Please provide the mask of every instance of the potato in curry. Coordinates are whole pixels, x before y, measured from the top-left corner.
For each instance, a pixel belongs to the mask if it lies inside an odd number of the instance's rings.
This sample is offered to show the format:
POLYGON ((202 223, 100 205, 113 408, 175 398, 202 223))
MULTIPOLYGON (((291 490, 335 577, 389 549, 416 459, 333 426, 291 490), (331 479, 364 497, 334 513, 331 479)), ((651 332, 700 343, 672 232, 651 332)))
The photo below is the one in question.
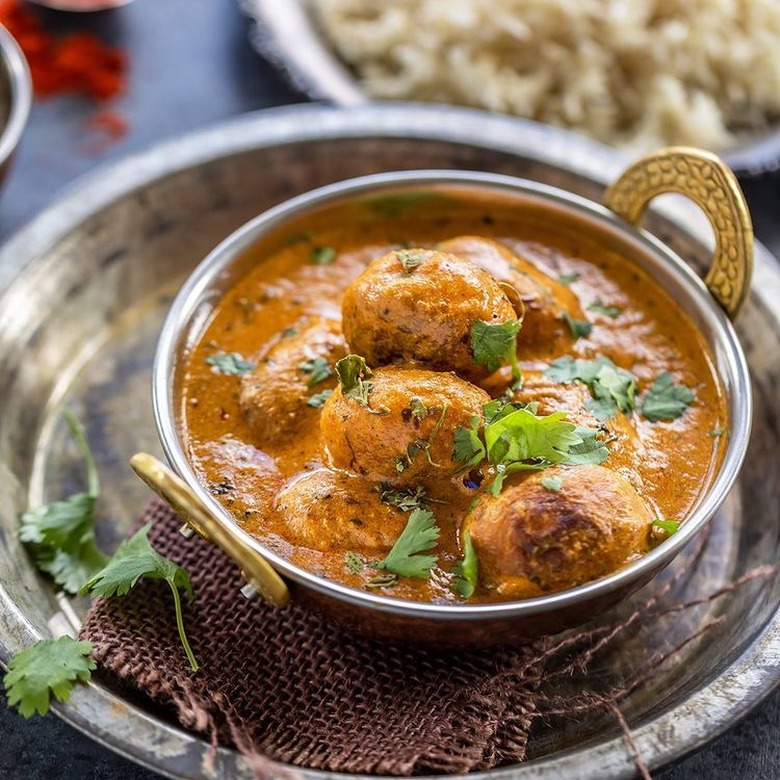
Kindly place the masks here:
POLYGON ((539 213, 519 217, 510 203, 485 197, 471 202, 441 198, 350 203, 307 218, 245 253, 246 274, 233 281, 212 311, 180 377, 182 426, 189 456, 202 482, 244 528, 294 564, 347 585, 400 598, 444 603, 505 601, 545 595, 599 578, 634 561, 684 520, 711 482, 720 461, 727 421, 722 391, 705 342, 685 313, 640 267, 580 229, 539 213))

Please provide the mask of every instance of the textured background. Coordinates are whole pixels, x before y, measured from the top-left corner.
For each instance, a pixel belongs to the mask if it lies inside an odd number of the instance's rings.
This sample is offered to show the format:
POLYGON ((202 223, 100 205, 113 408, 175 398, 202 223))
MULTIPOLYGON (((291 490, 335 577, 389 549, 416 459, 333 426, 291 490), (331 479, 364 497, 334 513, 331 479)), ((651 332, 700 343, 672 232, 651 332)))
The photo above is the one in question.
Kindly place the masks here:
MULTIPOLYGON (((125 96, 113 105, 131 124, 127 137, 97 154, 88 152, 95 138, 84 129, 94 106, 73 97, 53 98, 34 106, 23 144, 0 201, 0 238, 4 238, 51 202, 58 192, 83 173, 103 162, 143 149, 158 139, 168 138, 252 110, 301 100, 272 69, 259 59, 247 42, 244 22, 232 0, 138 0, 121 10, 85 16, 49 13, 46 19, 61 29, 93 27, 110 40, 127 48, 131 59, 129 87, 125 96)), ((47 778, 111 778, 115 780, 148 780, 159 776, 138 767, 104 749, 51 715, 28 722, 0 705, 0 778, 32 780, 47 778)), ((775 780, 780 774, 780 694, 775 694, 751 716, 697 754, 656 775, 664 780, 707 777, 740 780, 775 780)), ((780 178, 746 183, 759 238, 780 256, 780 178)))

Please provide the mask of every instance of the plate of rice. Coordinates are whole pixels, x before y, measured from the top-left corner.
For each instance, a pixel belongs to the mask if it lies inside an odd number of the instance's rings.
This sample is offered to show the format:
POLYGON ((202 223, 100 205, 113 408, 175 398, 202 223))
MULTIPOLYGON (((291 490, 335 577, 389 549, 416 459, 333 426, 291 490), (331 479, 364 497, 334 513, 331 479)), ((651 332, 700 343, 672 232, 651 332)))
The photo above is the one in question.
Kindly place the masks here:
POLYGON ((450 103, 515 115, 564 128, 635 155, 666 145, 695 145, 721 153, 737 172, 757 174, 780 168, 780 4, 774 0, 650 0, 640 3, 612 0, 414 0, 238 0, 255 22, 252 42, 308 96, 350 107, 374 100, 450 103))

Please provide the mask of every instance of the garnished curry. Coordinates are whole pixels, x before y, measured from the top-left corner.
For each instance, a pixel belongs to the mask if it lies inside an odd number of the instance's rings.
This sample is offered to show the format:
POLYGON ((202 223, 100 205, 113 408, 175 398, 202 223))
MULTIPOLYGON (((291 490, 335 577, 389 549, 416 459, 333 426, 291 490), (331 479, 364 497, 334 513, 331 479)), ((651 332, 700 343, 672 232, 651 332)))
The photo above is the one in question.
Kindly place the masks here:
POLYGON ((350 586, 422 602, 494 602, 534 597, 580 585, 624 567, 678 528, 710 485, 720 463, 728 422, 723 394, 706 343, 686 314, 639 266, 586 232, 543 211, 522 213, 501 198, 448 199, 441 195, 408 193, 338 205, 299 219, 247 251, 240 264, 246 273, 231 281, 186 357, 179 385, 184 440, 198 477, 241 526, 292 563, 350 586))

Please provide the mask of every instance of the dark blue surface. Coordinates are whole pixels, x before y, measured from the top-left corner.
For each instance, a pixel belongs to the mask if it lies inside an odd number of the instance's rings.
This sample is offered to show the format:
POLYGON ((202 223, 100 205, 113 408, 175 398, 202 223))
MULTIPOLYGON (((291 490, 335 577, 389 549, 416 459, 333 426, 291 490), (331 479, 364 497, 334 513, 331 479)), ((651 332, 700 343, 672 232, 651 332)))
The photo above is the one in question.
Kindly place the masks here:
MULTIPOLYGON (((52 201, 60 189, 100 163, 146 147, 152 143, 254 109, 298 101, 298 96, 254 53, 247 41, 245 24, 232 0, 138 0, 125 8, 93 15, 47 13, 48 24, 62 29, 91 27, 128 50, 132 62, 128 93, 113 105, 131 122, 128 137, 97 154, 88 153, 96 138, 85 131, 85 123, 95 108, 89 102, 70 97, 50 99, 34 106, 23 144, 0 201, 0 237, 5 237, 52 201)), ((27 722, 0 704, 0 778, 11 780, 41 780, 51 778, 148 780, 157 776, 104 749, 51 715, 27 722)), ((775 694, 750 717, 695 756, 657 775, 665 780, 726 777, 749 780, 774 780, 780 776, 780 695, 775 694)), ((776 179, 748 183, 747 188, 759 237, 777 253, 780 248, 780 185, 776 179)))

